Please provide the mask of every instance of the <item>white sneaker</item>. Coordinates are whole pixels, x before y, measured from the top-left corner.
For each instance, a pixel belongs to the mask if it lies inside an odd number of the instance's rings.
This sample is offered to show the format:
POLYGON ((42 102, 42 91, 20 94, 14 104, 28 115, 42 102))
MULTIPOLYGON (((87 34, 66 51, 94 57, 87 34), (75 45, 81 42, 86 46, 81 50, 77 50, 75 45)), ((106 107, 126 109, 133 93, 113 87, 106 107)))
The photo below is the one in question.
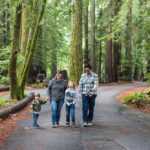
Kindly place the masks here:
POLYGON ((92 122, 88 122, 88 126, 92 126, 94 124, 92 122))
POLYGON ((84 127, 88 126, 87 122, 84 121, 83 124, 84 127))
POLYGON ((56 124, 54 122, 52 125, 52 128, 56 128, 56 124))

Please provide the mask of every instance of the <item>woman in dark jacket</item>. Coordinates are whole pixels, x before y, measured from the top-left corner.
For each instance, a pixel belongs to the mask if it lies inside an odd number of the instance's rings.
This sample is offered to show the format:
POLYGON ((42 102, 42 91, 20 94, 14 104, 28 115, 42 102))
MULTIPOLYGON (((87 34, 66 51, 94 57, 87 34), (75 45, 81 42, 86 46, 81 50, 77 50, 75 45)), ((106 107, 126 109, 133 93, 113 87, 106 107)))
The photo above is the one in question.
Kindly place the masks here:
POLYGON ((52 114, 51 112, 52 116, 52 127, 54 127, 54 128, 59 125, 60 118, 61 114, 61 110, 64 102, 65 92, 65 91, 67 87, 67 81, 63 79, 62 78, 62 73, 59 69, 56 74, 56 77, 54 79, 50 80, 49 84, 48 85, 48 91, 47 89, 48 98, 46 99, 50 99, 51 108, 52 114))

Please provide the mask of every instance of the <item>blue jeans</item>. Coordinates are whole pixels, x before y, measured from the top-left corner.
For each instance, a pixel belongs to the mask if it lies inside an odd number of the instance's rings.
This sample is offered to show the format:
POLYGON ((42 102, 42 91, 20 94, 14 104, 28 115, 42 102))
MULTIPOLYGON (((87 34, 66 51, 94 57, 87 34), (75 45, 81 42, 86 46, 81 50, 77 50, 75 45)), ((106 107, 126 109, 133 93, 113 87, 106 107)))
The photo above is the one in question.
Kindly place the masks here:
POLYGON ((61 114, 61 110, 64 102, 64 99, 57 101, 56 100, 52 100, 50 101, 51 107, 51 108, 52 114, 51 112, 52 118, 52 122, 53 124, 58 123, 59 123, 61 114))
POLYGON ((93 120, 94 111, 95 101, 96 96, 95 95, 89 96, 88 96, 84 94, 82 96, 82 107, 83 117, 83 121, 90 122, 93 120))
POLYGON ((39 125, 37 123, 37 119, 38 121, 39 114, 37 114, 33 112, 33 126, 38 127, 39 125))
POLYGON ((72 123, 75 123, 75 104, 71 104, 69 107, 66 103, 66 122, 69 123, 70 123, 70 113, 71 115, 72 123))

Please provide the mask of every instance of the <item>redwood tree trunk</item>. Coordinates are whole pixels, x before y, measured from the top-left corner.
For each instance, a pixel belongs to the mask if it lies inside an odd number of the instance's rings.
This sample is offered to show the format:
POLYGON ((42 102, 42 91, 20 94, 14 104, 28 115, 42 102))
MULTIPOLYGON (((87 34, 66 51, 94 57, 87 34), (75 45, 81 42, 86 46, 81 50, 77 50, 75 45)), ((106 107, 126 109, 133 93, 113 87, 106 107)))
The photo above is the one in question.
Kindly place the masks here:
POLYGON ((131 26, 132 18, 132 6, 130 3, 129 8, 129 14, 128 12, 127 17, 126 32, 125 44, 126 50, 126 59, 125 74, 125 79, 127 80, 131 80, 132 76, 132 47, 131 43, 132 39, 131 36, 132 30, 131 26))
POLYGON ((84 21, 85 19, 85 24, 84 28, 85 32, 84 31, 85 39, 85 46, 84 59, 84 64, 89 64, 89 57, 88 44, 88 5, 85 9, 85 12, 84 19, 85 17, 84 21))
POLYGON ((83 70, 83 66, 82 51, 82 0, 76 0, 75 3, 75 7, 74 20, 72 29, 71 46, 70 58, 69 67, 70 73, 70 77, 69 79, 74 82, 77 83, 78 83, 81 76, 83 70))
POLYGON ((91 60, 90 61, 92 68, 93 71, 96 72, 96 65, 95 50, 95 0, 92 0, 91 5, 91 60))
POLYGON ((18 99, 18 88, 17 75, 16 70, 17 56, 19 49, 19 39, 20 35, 21 19, 21 13, 22 5, 18 5, 15 10, 15 14, 13 28, 13 35, 12 39, 11 52, 9 63, 9 69, 10 85, 10 98, 13 99, 18 99))
MULTIPOLYGON (((106 52, 105 56, 106 54, 105 59, 105 82, 108 83, 112 82, 112 39, 113 38, 109 37, 106 42, 106 52)), ((107 9, 108 11, 107 10, 108 15, 107 13, 108 21, 107 30, 107 34, 110 35, 111 33, 111 23, 112 7, 112 1, 110 1, 110 2, 107 9)))
MULTIPOLYGON (((120 64, 122 63, 120 63, 121 59, 121 43, 119 39, 118 39, 120 35, 120 33, 116 33, 118 34, 115 34, 114 42, 113 47, 114 45, 113 58, 113 79, 111 79, 115 82, 116 82, 118 81, 119 73, 120 64)), ((114 15, 117 16, 120 9, 121 4, 121 0, 114 0, 114 15)))

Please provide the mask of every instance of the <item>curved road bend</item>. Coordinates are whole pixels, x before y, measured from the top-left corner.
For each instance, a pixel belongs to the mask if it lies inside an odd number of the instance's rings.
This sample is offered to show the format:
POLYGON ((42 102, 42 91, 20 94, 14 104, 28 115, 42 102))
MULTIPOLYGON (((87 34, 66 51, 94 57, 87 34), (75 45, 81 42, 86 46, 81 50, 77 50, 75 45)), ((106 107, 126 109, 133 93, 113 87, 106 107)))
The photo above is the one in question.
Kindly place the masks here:
MULTIPOLYGON (((115 100, 115 96, 120 92, 127 89, 135 87, 144 85, 144 83, 136 83, 132 84, 122 85, 116 86, 112 86, 100 87, 98 90, 98 94, 96 102, 95 111, 94 126, 90 127, 82 128, 82 120, 81 101, 78 101, 76 109, 76 128, 68 127, 64 127, 65 121, 65 107, 63 106, 61 121, 61 127, 52 129, 50 122, 50 108, 48 103, 42 107, 42 111, 39 120, 39 124, 41 125, 41 129, 34 129, 32 126, 32 117, 28 118, 29 119, 19 121, 17 124, 25 129, 17 132, 16 132, 9 136, 7 140, 7 144, 0 148, 0 150, 150 150, 150 130, 149 126, 150 116, 146 114, 130 110, 124 108, 115 100)), ((47 90, 40 90, 41 95, 45 95, 47 90)))

